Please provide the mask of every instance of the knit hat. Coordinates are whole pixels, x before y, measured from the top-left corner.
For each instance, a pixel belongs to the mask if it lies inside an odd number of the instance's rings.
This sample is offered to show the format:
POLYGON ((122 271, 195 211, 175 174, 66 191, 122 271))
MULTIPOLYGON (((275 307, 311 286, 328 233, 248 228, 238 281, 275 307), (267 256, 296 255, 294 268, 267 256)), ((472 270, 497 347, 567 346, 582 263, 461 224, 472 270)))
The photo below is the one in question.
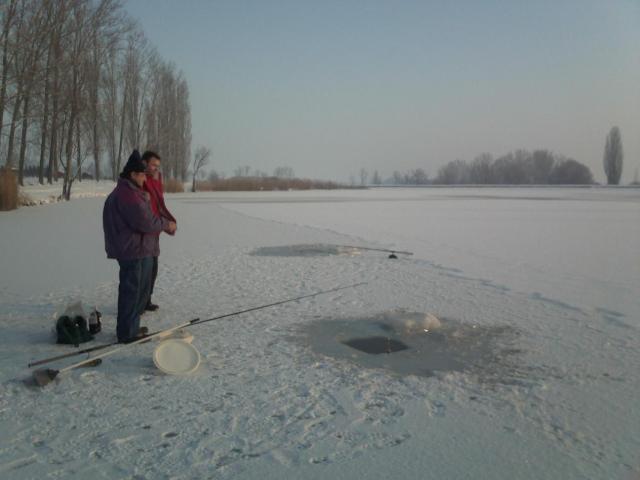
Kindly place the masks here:
POLYGON ((145 172, 146 168, 143 162, 142 162, 140 154, 138 150, 133 150, 123 170, 120 175, 121 178, 128 178, 131 172, 135 172, 140 173, 145 172))

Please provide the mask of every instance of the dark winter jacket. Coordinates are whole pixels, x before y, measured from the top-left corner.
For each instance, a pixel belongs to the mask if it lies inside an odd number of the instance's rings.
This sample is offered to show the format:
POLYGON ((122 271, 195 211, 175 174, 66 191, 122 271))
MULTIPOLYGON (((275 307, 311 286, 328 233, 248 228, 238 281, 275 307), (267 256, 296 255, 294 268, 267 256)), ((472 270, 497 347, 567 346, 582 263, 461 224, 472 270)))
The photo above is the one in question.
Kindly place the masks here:
POLYGON ((159 255, 158 240, 158 234, 168 228, 169 221, 164 218, 154 215, 151 209, 149 195, 130 180, 121 178, 113 192, 106 199, 103 211, 103 225, 105 240, 105 248, 108 258, 114 258, 120 260, 130 260, 159 255))

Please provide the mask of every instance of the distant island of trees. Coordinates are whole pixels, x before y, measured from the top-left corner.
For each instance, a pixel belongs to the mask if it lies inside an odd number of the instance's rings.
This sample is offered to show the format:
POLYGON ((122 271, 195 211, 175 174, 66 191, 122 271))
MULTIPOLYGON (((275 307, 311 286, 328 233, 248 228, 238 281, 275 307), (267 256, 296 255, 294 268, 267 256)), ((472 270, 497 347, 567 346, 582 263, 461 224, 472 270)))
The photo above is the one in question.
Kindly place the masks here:
POLYGON ((460 160, 453 161, 440 168, 433 183, 440 184, 508 184, 512 185, 579 184, 593 184, 594 180, 591 170, 585 165, 573 159, 554 154, 546 150, 536 150, 532 152, 525 150, 517 150, 495 159, 489 154, 481 154, 470 163, 460 160))
MULTIPOLYGON (((539 149, 532 152, 520 149, 495 159, 488 152, 478 156, 470 163, 463 160, 451 161, 439 169, 435 178, 431 179, 423 169, 419 168, 403 173, 395 171, 389 179, 383 181, 377 170, 373 173, 371 184, 376 185, 386 184, 393 185, 590 185, 595 183, 591 170, 585 165, 573 159, 558 155, 544 149, 539 149)), ((606 138, 603 159, 603 165, 608 185, 619 185, 623 168, 623 145, 619 127, 613 126, 606 138)), ((365 185, 369 177, 367 169, 360 169, 360 185, 365 185)), ((639 185, 637 170, 631 185, 639 185)), ((351 183, 356 184, 355 176, 351 175, 351 183)))
MULTIPOLYGON (((435 178, 429 178, 428 174, 421 168, 414 169, 404 173, 395 170, 391 177, 383 181, 376 170, 373 175, 371 184, 418 185, 565 185, 593 184, 594 180, 591 170, 585 165, 573 159, 558 155, 546 150, 536 150, 532 152, 525 150, 517 150, 494 159, 491 154, 485 153, 478 156, 471 162, 460 160, 450 161, 439 169, 435 178)), ((365 173, 361 171, 360 178, 366 178, 365 173)))

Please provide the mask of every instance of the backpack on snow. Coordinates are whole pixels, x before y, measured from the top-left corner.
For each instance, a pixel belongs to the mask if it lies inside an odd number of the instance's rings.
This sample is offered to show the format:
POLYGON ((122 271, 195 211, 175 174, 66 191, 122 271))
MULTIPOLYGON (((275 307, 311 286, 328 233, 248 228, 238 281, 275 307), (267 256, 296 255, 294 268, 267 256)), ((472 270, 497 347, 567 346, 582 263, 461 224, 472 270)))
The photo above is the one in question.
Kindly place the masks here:
POLYGON ((87 327, 87 321, 81 316, 77 315, 72 318, 66 315, 62 315, 56 322, 57 343, 62 344, 72 344, 76 346, 82 343, 92 340, 94 337, 90 333, 87 327))

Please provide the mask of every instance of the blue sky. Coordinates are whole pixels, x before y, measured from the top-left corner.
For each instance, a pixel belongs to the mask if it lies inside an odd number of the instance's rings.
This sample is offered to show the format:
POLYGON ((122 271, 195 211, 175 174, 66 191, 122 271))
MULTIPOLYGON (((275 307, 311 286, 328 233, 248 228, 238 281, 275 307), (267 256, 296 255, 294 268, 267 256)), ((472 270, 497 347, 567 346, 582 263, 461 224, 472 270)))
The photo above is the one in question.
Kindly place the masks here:
POLYGON ((497 156, 519 148, 546 148, 589 165, 597 179, 603 182, 602 156, 606 134, 614 124, 621 128, 625 154, 624 182, 630 181, 640 164, 640 0, 496 1, 279 1, 127 0, 124 7, 139 22, 164 59, 173 61, 190 83, 194 144, 212 147, 214 169, 230 174, 241 164, 269 172, 279 165, 291 165, 299 176, 345 180, 363 168, 388 176, 394 171, 421 167, 434 176, 439 166, 458 158, 470 161, 484 151, 497 156))

